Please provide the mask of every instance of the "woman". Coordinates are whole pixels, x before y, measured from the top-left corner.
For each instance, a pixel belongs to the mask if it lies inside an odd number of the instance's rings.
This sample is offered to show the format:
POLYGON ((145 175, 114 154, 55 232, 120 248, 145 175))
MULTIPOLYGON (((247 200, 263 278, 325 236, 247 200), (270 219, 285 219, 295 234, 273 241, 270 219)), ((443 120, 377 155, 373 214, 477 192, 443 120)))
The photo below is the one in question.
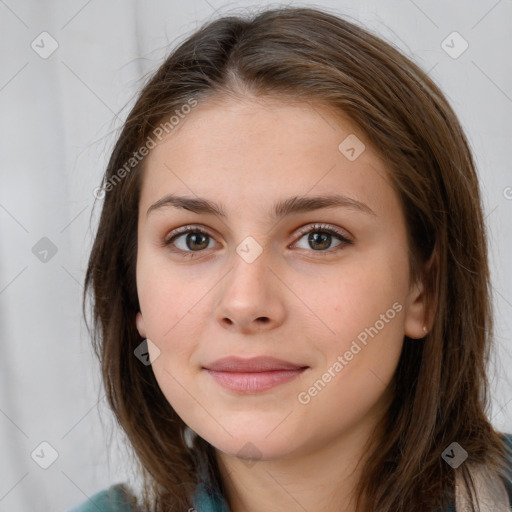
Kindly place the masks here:
POLYGON ((487 402, 486 364, 493 337, 485 225, 474 162, 463 130, 441 91, 422 70, 392 46, 357 25, 317 9, 279 7, 245 18, 227 17, 206 24, 174 50, 143 89, 126 122, 112 154, 98 197, 104 196, 103 208, 86 275, 84 297, 92 290, 95 351, 100 359, 108 400, 137 457, 144 482, 140 504, 123 485, 98 494, 77 510, 230 511, 292 510, 362 512, 481 510, 509 510, 511 438, 495 431, 485 413, 487 402))

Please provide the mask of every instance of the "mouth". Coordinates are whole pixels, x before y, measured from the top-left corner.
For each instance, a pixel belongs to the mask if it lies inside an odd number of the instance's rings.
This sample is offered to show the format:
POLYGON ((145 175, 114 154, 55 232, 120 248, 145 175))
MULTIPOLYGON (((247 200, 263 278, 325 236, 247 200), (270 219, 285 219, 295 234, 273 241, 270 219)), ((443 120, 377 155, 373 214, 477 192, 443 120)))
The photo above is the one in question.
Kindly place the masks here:
POLYGON ((223 388, 243 394, 253 394, 265 391, 286 383, 296 378, 309 368, 308 366, 296 364, 291 362, 269 357, 256 357, 248 359, 244 359, 237 357, 228 357, 216 361, 202 368, 223 388))
POLYGON ((229 356, 217 360, 202 367, 208 370, 226 372, 262 372, 282 370, 295 370, 307 367, 307 365, 299 364, 269 356, 262 356, 247 358, 242 358, 238 356, 229 356))
POLYGON ((292 370, 277 370, 261 372, 247 372, 243 373, 235 372, 223 372, 207 370, 214 380, 223 387, 230 390, 245 394, 252 394, 265 391, 290 381, 302 374, 307 368, 292 370))

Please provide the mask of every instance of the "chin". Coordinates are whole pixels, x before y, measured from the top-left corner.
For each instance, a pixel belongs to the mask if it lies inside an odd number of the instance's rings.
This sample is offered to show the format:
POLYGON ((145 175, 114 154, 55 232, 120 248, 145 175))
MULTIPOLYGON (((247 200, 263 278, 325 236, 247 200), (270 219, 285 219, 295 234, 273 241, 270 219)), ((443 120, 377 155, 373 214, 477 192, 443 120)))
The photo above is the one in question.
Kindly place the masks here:
POLYGON ((226 430, 234 435, 231 436, 222 429, 222 435, 218 432, 196 432, 202 437, 210 443, 216 449, 231 457, 235 457, 252 464, 262 460, 272 460, 284 458, 290 455, 293 448, 290 444, 289 440, 292 436, 286 436, 286 432, 283 430, 284 437, 277 435, 277 430, 268 435, 275 427, 275 423, 274 426, 269 428, 260 430, 255 428, 242 430, 242 431, 226 427, 226 430))

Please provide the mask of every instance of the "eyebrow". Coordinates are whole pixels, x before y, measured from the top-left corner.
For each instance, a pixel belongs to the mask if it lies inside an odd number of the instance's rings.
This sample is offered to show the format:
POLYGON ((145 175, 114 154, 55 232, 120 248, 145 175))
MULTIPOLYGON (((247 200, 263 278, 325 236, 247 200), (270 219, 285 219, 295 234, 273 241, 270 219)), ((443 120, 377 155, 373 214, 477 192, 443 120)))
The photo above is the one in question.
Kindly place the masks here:
MULTIPOLYGON (((346 208, 373 216, 377 216, 373 210, 367 205, 348 196, 337 194, 330 195, 308 196, 293 196, 287 199, 277 202, 273 207, 270 216, 270 220, 277 220, 290 214, 307 212, 327 208, 346 208)), ((210 214, 223 218, 227 218, 227 214, 222 204, 218 204, 204 198, 194 197, 179 196, 172 194, 168 194, 160 199, 150 206, 146 213, 147 218, 151 212, 168 207, 183 209, 199 214, 210 214)))

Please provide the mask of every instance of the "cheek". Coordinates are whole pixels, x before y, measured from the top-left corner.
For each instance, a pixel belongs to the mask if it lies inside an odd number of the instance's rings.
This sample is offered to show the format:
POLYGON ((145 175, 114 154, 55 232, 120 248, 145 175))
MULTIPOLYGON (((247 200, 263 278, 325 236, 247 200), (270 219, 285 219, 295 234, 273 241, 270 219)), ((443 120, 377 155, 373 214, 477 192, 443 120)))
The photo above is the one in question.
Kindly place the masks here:
POLYGON ((155 370, 162 372, 164 367, 173 373, 186 374, 190 365, 190 359, 197 347, 198 341, 202 339, 201 333, 204 329, 206 319, 205 315, 211 313, 211 308, 207 308, 207 290, 214 286, 215 281, 199 276, 194 276, 176 266, 172 267, 167 259, 158 254, 148 258, 141 257, 138 263, 137 272, 137 290, 147 336, 156 344, 160 351, 160 355, 155 370))
POLYGON ((297 285, 297 296, 304 297, 314 322, 321 327, 323 323, 324 334, 331 333, 331 340, 347 339, 355 336, 361 331, 374 325, 388 310, 392 309, 388 315, 394 324, 401 323, 396 321, 402 315, 397 315, 399 307, 393 308, 393 304, 398 303, 403 306, 405 295, 403 277, 392 270, 392 265, 361 261, 351 265, 340 266, 339 272, 333 273, 327 278, 319 280, 310 279, 306 281, 294 280, 297 285))
POLYGON ((190 323, 192 318, 196 313, 194 308, 204 294, 204 284, 201 280, 190 277, 184 277, 184 273, 178 268, 172 266, 160 257, 146 258, 142 256, 139 260, 137 266, 137 292, 148 336, 165 343, 178 338, 174 335, 185 325, 190 323))
POLYGON ((198 413, 198 402, 200 406, 202 401, 198 392, 192 385, 193 381, 185 368, 183 362, 180 363, 179 357, 175 357, 169 358, 169 354, 162 352, 161 356, 153 363, 152 368, 157 382, 160 389, 167 401, 181 418, 188 424, 198 413))
MULTIPOLYGON (((366 392, 369 401, 382 391, 391 379, 399 359, 404 338, 404 318, 405 284, 403 273, 398 272, 389 255, 381 254, 379 258, 366 261, 359 259, 352 265, 347 265, 331 279, 316 285, 311 282, 309 288, 303 284, 302 292, 308 299, 308 304, 315 315, 311 317, 310 325, 318 325, 316 341, 317 348, 324 354, 323 363, 317 368, 311 382, 319 379, 318 386, 328 383, 334 398, 336 393, 343 394, 345 406, 352 406, 352 398, 366 392)), ((326 392, 324 399, 331 395, 326 392)))

